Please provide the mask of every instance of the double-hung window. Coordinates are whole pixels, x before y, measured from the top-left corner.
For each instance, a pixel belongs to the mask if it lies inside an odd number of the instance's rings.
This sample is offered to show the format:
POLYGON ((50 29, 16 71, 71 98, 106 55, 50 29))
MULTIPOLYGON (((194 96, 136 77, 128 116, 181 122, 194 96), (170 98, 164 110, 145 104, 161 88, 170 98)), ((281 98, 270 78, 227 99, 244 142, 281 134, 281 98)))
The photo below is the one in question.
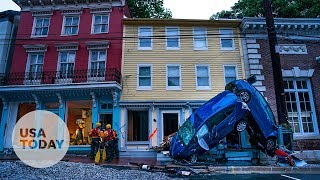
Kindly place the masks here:
POLYGON ((141 64, 139 65, 138 66, 138 71, 137 86, 137 90, 151 90, 152 88, 152 66, 150 65, 141 64))
POLYGON ((224 74, 225 80, 225 84, 229 84, 228 83, 233 81, 237 79, 237 70, 235 65, 225 65, 224 68, 224 74))
POLYGON ((316 119, 315 109, 313 99, 313 95, 312 95, 310 79, 304 78, 290 78, 284 79, 285 91, 285 98, 286 106, 288 114, 288 119, 292 128, 294 135, 313 135, 318 134, 316 119))
POLYGON ((169 50, 176 50, 180 49, 180 31, 178 27, 166 27, 166 49, 169 50))
POLYGON ((207 90, 211 88, 210 85, 210 66, 208 65, 196 65, 196 89, 199 90, 207 90))
POLYGON ((44 57, 44 53, 29 53, 28 56, 29 61, 28 59, 29 66, 28 66, 26 79, 29 80, 41 80, 42 74, 43 65, 44 57))
POLYGON ((106 33, 108 32, 109 24, 109 14, 95 14, 93 15, 93 19, 92 32, 93 34, 106 33))
POLYGON ((106 62, 107 58, 106 50, 91 50, 90 53, 90 77, 105 77, 106 66, 106 62))
POLYGON ((50 18, 48 17, 35 17, 34 22, 32 36, 39 37, 46 37, 48 34, 50 22, 50 18))
POLYGON ((63 78, 64 79, 69 78, 73 78, 74 73, 75 55, 76 55, 75 51, 61 51, 59 54, 60 63, 59 74, 59 78, 63 78))
POLYGON ((193 30, 193 36, 194 50, 206 50, 208 49, 207 34, 207 29, 202 27, 194 27, 193 30))
POLYGON ((138 40, 138 49, 143 50, 151 50, 152 48, 152 27, 139 27, 138 32, 139 39, 138 40))
POLYGON ((180 65, 172 64, 168 64, 166 67, 166 75, 167 79, 166 88, 168 90, 181 90, 181 67, 180 65))
POLYGON ((65 35, 76 35, 78 34, 79 22, 79 16, 65 16, 64 19, 64 24, 62 34, 65 35))
POLYGON ((231 29, 221 29, 219 30, 220 38, 220 44, 221 50, 234 50, 234 45, 233 34, 233 30, 231 29))

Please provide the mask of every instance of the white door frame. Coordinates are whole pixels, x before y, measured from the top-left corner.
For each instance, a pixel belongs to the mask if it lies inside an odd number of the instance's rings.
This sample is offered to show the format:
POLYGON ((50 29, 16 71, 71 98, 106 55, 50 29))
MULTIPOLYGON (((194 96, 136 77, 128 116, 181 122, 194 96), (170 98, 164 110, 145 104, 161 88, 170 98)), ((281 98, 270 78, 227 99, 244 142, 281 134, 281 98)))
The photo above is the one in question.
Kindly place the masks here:
POLYGON ((177 113, 178 115, 178 129, 179 127, 181 118, 181 114, 180 112, 182 111, 178 110, 162 110, 161 113, 161 123, 160 121, 161 125, 161 137, 160 141, 162 141, 164 137, 164 121, 163 114, 168 113, 177 113))

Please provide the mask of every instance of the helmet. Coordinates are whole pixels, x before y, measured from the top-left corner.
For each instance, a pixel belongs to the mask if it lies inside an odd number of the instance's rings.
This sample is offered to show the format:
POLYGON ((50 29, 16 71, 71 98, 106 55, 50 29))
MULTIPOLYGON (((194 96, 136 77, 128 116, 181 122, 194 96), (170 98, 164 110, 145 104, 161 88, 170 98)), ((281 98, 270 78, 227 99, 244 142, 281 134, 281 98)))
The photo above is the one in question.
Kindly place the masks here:
POLYGON ((96 123, 97 128, 98 127, 101 127, 101 123, 96 123))
POLYGON ((111 124, 107 124, 106 127, 106 129, 110 129, 111 128, 111 124))

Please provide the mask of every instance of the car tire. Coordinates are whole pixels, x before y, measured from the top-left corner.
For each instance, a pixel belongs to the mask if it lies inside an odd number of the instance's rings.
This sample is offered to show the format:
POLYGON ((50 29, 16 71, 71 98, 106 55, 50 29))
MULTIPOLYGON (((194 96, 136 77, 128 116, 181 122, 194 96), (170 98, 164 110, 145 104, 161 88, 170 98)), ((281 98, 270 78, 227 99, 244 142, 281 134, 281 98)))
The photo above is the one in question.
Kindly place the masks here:
POLYGON ((266 150, 271 153, 273 153, 275 151, 276 147, 276 140, 272 138, 271 138, 267 140, 266 145, 266 150))
POLYGON ((238 122, 237 123, 235 127, 235 130, 238 132, 242 132, 246 129, 248 124, 246 120, 241 120, 238 122))
POLYGON ((251 95, 249 91, 245 90, 241 90, 239 91, 238 91, 237 95, 243 102, 248 103, 251 99, 251 95))

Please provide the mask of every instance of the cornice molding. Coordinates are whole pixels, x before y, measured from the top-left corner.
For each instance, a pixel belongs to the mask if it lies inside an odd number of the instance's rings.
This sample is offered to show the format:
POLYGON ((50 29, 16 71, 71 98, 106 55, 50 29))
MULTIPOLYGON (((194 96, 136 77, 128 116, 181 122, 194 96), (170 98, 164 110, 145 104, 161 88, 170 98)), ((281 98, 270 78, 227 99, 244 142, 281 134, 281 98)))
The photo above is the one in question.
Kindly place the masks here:
POLYGON ((53 13, 53 9, 49 8, 50 9, 33 9, 31 10, 32 16, 51 16, 53 13))
POLYGON ((83 10, 83 8, 81 7, 77 8, 66 8, 59 10, 61 11, 63 15, 78 15, 82 14, 83 10))
POLYGON ((25 47, 26 52, 46 52, 47 50, 47 45, 43 44, 36 44, 34 45, 23 45, 24 49, 25 47))
POLYGON ((105 49, 109 48, 109 41, 90 41, 85 43, 87 47, 88 50, 97 49, 105 49))
POLYGON ((71 42, 71 43, 55 44, 55 45, 57 49, 57 51, 66 51, 70 50, 74 51, 78 50, 79 43, 75 42, 71 42))
POLYGON ((112 6, 107 6, 103 7, 90 7, 90 13, 110 13, 112 10, 112 6))
POLYGON ((279 44, 277 48, 280 55, 281 54, 308 54, 306 45, 304 44, 279 44))
POLYGON ((294 68, 290 70, 286 70, 282 69, 282 76, 285 77, 293 77, 297 78, 300 77, 306 77, 311 78, 313 75, 315 70, 314 69, 302 70, 298 67, 292 67, 294 68))

